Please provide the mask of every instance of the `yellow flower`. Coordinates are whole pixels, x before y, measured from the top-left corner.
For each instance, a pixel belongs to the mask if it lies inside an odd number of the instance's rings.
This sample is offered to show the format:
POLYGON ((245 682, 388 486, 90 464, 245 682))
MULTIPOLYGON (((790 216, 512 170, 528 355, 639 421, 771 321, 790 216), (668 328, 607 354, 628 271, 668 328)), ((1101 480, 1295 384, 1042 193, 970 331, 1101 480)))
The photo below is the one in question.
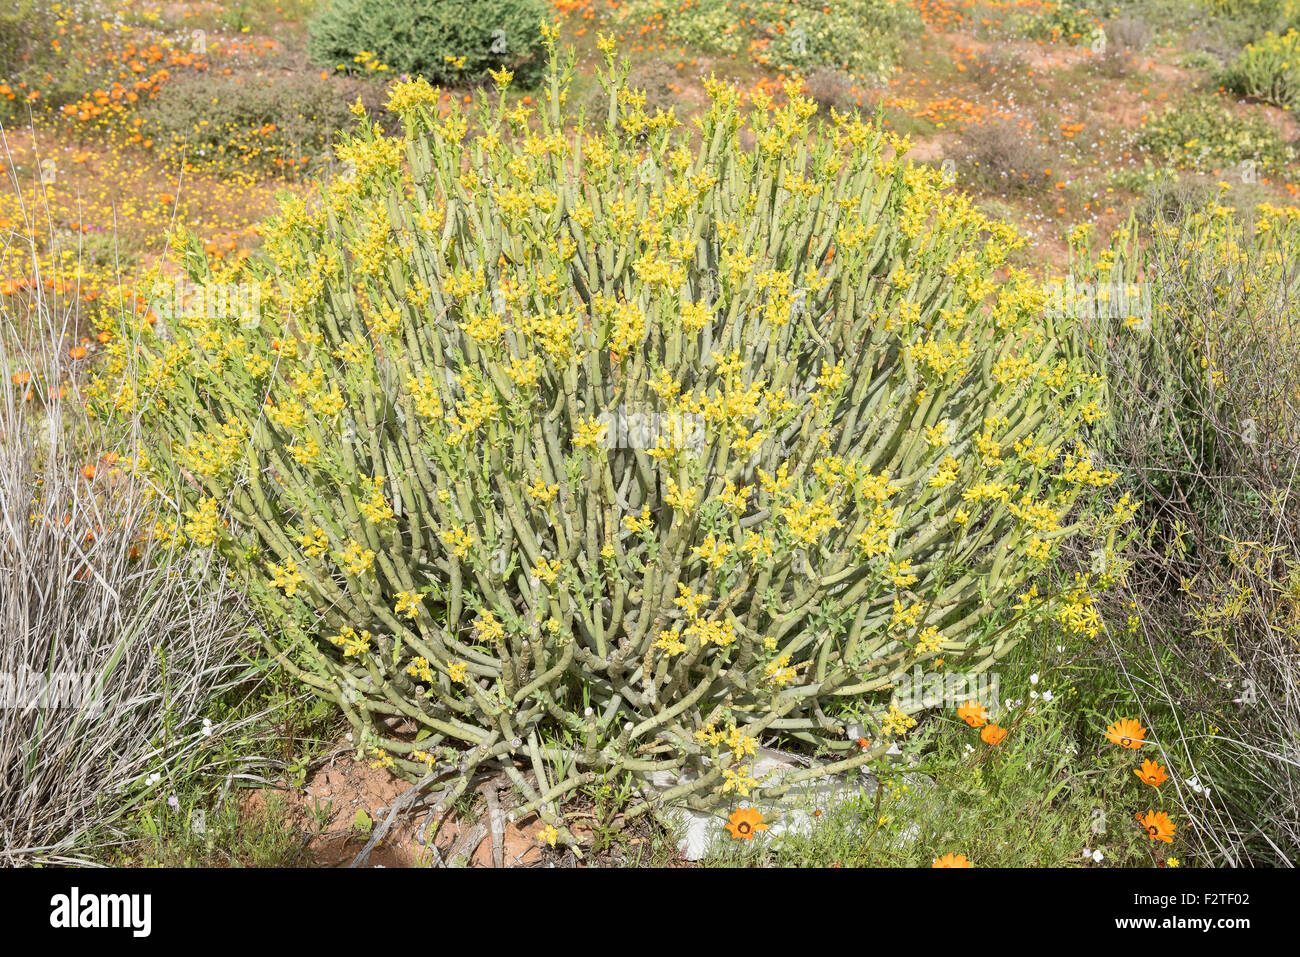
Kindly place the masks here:
POLYGON ((422 596, 415 592, 404 591, 397 593, 397 602, 396 609, 397 613, 414 620, 418 615, 422 596))
POLYGON ((944 637, 933 625, 925 629, 918 637, 917 651, 921 654, 929 654, 938 652, 941 648, 944 637))
POLYGON ((721 788, 722 794, 733 790, 742 797, 747 797, 753 788, 758 786, 759 782, 751 776, 749 768, 745 767, 735 771, 726 768, 723 773, 724 782, 721 788))
POLYGON ((664 502, 670 506, 688 514, 693 508, 700 493, 699 488, 692 488, 684 490, 680 489, 677 482, 669 477, 666 481, 667 489, 664 496, 664 502))
POLYGON ((466 558, 474 544, 474 537, 468 528, 453 528, 445 533, 445 539, 456 557, 462 559, 466 558))
POLYGON ((205 547, 213 545, 219 537, 221 524, 217 511, 217 503, 215 499, 209 497, 202 501, 197 510, 187 510, 184 515, 190 520, 184 524, 184 532, 197 544, 205 547))
POLYGON ((382 524, 394 518, 394 511, 387 501, 383 493, 384 477, 374 477, 363 479, 363 485, 368 493, 368 498, 359 504, 360 509, 370 521, 376 524, 382 524))
POLYGON ((483 611, 475 621, 474 630, 476 640, 494 643, 501 640, 505 634, 504 627, 491 612, 483 611))
POLYGON ((434 677, 433 672, 426 658, 419 656, 410 661, 405 671, 410 675, 426 683, 432 683, 434 677))
POLYGON ((683 641, 679 633, 665 630, 660 632, 655 642, 655 647, 665 652, 670 656, 683 653, 688 649, 688 645, 683 641))
POLYGON ((786 654, 765 665, 765 674, 770 682, 778 687, 782 687, 791 682, 796 676, 796 670, 789 666, 790 656, 786 654))
POLYGON ((908 559, 901 562, 890 562, 885 572, 885 578, 892 582, 895 586, 901 588, 909 586, 919 580, 917 575, 913 573, 911 563, 908 559))
POLYGON ((757 739, 747 735, 740 730, 733 727, 729 731, 726 741, 729 748, 737 758, 741 758, 755 755, 757 739))
POLYGON ((539 580, 549 586, 554 585, 557 581, 559 573, 563 566, 563 562, 559 559, 549 560, 544 557, 539 557, 532 569, 532 574, 539 580))
POLYGON ((723 565, 729 553, 733 550, 734 546, 728 543, 716 540, 711 533, 702 545, 693 548, 693 554, 706 562, 711 567, 716 569, 723 565))
POLYGON ((901 711, 896 704, 891 703, 888 711, 881 724, 882 731, 889 736, 896 736, 901 735, 911 728, 917 726, 917 720, 901 711))
POLYGON ((324 530, 318 526, 314 526, 299 537, 299 541, 303 548, 306 555, 310 558, 318 558, 328 550, 328 539, 324 530))
POLYGON ((349 541, 341 554, 341 563, 347 572, 354 576, 360 576, 366 573, 372 567, 375 557, 375 552, 354 541, 349 541))
POLYGON ((601 445, 608 432, 608 424, 592 418, 577 422, 574 432, 573 444, 578 447, 592 449, 601 445))
POLYGON ((399 116, 413 112, 419 106, 433 106, 437 100, 437 93, 423 77, 417 77, 413 79, 399 82, 391 86, 387 105, 390 110, 399 116))
POLYGON ((543 504, 548 504, 555 499, 559 488, 557 484, 547 484, 538 478, 530 485, 526 487, 525 491, 529 498, 543 504))
POLYGON ((296 593, 298 586, 303 583, 305 579, 299 571, 295 561, 290 558, 285 561, 283 566, 272 564, 268 566, 272 576, 271 586, 283 589, 287 597, 293 597, 296 593))
POLYGON ((345 657, 354 657, 367 653, 370 649, 371 633, 363 630, 358 634, 352 627, 345 627, 336 635, 329 638, 332 643, 342 648, 345 657))

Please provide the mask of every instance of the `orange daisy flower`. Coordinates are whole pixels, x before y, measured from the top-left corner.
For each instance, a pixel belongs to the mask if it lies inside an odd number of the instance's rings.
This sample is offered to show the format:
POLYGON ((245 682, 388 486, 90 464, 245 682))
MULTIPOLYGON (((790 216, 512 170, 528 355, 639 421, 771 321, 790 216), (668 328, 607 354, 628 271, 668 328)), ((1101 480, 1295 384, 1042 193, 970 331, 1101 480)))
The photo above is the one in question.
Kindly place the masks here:
POLYGON ((970 726, 976 728, 983 727, 987 722, 987 713, 984 707, 978 701, 968 701, 958 707, 957 712, 958 717, 970 726))
POLYGON ((726 828, 731 834, 734 839, 753 840, 754 834, 758 831, 768 830, 768 824, 763 823, 764 815, 754 807, 739 809, 731 814, 726 828))
POLYGON ((1145 760, 1139 769, 1134 769, 1134 774, 1138 776, 1140 780, 1156 788, 1168 778, 1165 768, 1154 761, 1145 760))
POLYGON ((986 725, 981 732, 981 739, 991 746, 995 746, 1001 743, 1006 736, 1007 730, 993 723, 986 725))
POLYGON ((1145 743, 1144 738, 1145 730, 1136 719, 1123 718, 1108 727, 1105 736, 1111 742, 1125 748, 1138 749, 1145 743))
POLYGON ((965 855, 949 853, 934 859, 932 866, 934 868, 969 868, 973 867, 972 863, 967 859, 965 855))
POLYGON ((1171 844, 1176 826, 1165 812, 1155 812, 1149 809, 1145 816, 1135 813, 1135 819, 1144 827, 1152 841, 1160 840, 1171 844))

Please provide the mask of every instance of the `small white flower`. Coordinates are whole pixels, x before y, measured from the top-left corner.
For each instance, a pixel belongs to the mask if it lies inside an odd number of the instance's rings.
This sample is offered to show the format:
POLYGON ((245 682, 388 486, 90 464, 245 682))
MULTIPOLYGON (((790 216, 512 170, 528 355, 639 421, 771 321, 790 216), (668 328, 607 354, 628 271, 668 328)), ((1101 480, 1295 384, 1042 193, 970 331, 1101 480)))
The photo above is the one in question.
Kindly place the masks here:
POLYGON ((205 717, 202 722, 201 733, 204 737, 210 737, 213 732, 213 726, 211 720, 205 717))
POLYGON ((158 783, 161 779, 161 773, 156 772, 149 775, 146 779, 146 786, 152 786, 158 783))
POLYGON ((1053 693, 1049 690, 1045 690, 1042 695, 1043 702, 1049 702, 1053 700, 1053 693))
POLYGON ((1056 649, 1059 653, 1063 653, 1064 649, 1064 645, 1058 645, 1057 644, 1056 649))
POLYGON ((168 806, 174 811, 179 809, 179 801, 176 795, 173 794, 168 797, 167 802, 168 806))
POLYGON ((1029 694, 1031 699, 1037 699, 1039 694, 1035 691, 1031 690, 1029 694))
POLYGON ((1029 678, 1030 685, 1037 685, 1039 682, 1039 675, 1036 673, 1032 673, 1029 678))
POLYGON ((1101 863, 1103 859, 1103 853, 1099 850, 1094 850, 1091 854, 1092 860, 1097 863, 1101 863))

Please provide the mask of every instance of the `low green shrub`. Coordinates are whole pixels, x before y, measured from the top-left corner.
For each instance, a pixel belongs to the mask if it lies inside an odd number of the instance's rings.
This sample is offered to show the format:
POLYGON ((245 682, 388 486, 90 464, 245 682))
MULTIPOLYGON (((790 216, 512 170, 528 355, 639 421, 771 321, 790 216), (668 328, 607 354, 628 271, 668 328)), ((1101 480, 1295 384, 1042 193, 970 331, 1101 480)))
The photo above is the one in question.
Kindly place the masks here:
POLYGON ((1202 96, 1172 106, 1157 116, 1149 118, 1139 138, 1139 145, 1178 168, 1201 172, 1222 171, 1253 162, 1260 171, 1281 172, 1296 162, 1296 151, 1276 128, 1260 117, 1254 115, 1240 116, 1214 97, 1202 96))
POLYGON ((1101 42, 1103 35, 1102 16, 1104 11, 1088 6, 1083 6, 1071 1, 1044 4, 1041 11, 1020 16, 1019 28, 1022 35, 1032 39, 1086 46, 1101 42))
POLYGON ((1202 0, 1203 5, 1219 16, 1246 25, 1254 31, 1254 37, 1259 37, 1270 31, 1281 34, 1291 29, 1300 29, 1300 0, 1202 0))
POLYGON ((624 7, 623 15, 634 22, 656 22, 675 39, 708 52, 724 54, 789 73, 807 74, 820 69, 843 70, 860 81, 889 76, 900 50, 900 44, 923 29, 923 23, 909 5, 899 0, 845 0, 835 3, 791 3, 774 0, 756 0, 741 11, 727 0, 635 0, 624 7))
POLYGON ((177 166, 182 160, 196 168, 217 167, 228 175, 259 176, 268 172, 293 173, 315 172, 337 133, 353 121, 347 105, 330 85, 302 75, 270 76, 235 73, 226 75, 183 74, 170 81, 142 111, 146 133, 153 138, 159 153, 177 166))
POLYGON ((510 70, 520 85, 532 85, 540 76, 544 64, 538 27, 551 13, 544 0, 330 0, 309 25, 308 53, 323 68, 423 76, 437 85, 458 86, 485 81, 490 70, 510 70))
POLYGON ((102 13, 90 0, 76 0, 55 6, 40 0, 7 0, 0 8, 0 121, 9 124, 28 122, 28 110, 49 106, 57 107, 82 97, 89 86, 98 83, 106 85, 114 74, 108 56, 108 41, 101 27, 102 13))

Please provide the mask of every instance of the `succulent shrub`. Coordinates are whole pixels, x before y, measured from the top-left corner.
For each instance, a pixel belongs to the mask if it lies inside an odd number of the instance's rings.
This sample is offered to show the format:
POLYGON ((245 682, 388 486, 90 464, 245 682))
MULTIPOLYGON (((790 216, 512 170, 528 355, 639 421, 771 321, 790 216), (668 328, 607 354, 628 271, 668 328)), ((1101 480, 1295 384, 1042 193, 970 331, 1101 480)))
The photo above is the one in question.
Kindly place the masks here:
POLYGON ((1225 87, 1240 94, 1257 98, 1294 111, 1300 103, 1300 29, 1292 29, 1283 34, 1269 32, 1257 42, 1248 45, 1224 72, 1222 80, 1225 87))
POLYGON ((509 69, 519 84, 534 83, 545 65, 537 28, 550 12, 545 0, 331 0, 309 24, 308 53, 314 61, 325 68, 368 71, 379 69, 391 74, 421 75, 436 84, 459 85, 486 80, 489 70, 509 69))
POLYGON ((648 116, 605 43, 611 111, 602 128, 566 125, 563 104, 573 61, 555 53, 540 113, 484 93, 477 112, 437 113, 435 91, 421 80, 395 86, 390 107, 403 117, 404 136, 388 139, 366 124, 337 149, 357 175, 322 188, 318 202, 290 198, 266 228, 266 258, 215 274, 196 244, 185 253, 192 284, 260 283, 257 316, 187 309, 128 329, 96 387, 108 414, 140 414, 156 438, 151 469, 188 478, 191 491, 174 539, 217 548, 244 573, 277 638, 272 652, 318 693, 338 703, 376 760, 416 780, 460 775, 500 762, 527 798, 521 814, 591 780, 661 771, 683 774, 670 796, 702 805, 761 786, 748 771, 757 742, 774 739, 829 759, 764 792, 875 760, 917 720, 890 698, 891 683, 916 665, 979 672, 1044 616, 1092 629, 1088 575, 1056 594, 1033 583, 1066 539, 1082 535, 1104 547, 1117 530, 1081 518, 1075 500, 1114 479, 1076 438, 1102 412, 1099 380, 1064 358, 1041 285, 1004 263, 1021 238, 945 187, 942 174, 892 155, 906 144, 853 116, 811 126, 816 105, 788 86, 780 106, 759 93, 747 114, 734 87, 710 80, 711 106, 691 136, 666 112, 648 116), (867 726, 866 738, 845 735, 851 720, 867 726))

